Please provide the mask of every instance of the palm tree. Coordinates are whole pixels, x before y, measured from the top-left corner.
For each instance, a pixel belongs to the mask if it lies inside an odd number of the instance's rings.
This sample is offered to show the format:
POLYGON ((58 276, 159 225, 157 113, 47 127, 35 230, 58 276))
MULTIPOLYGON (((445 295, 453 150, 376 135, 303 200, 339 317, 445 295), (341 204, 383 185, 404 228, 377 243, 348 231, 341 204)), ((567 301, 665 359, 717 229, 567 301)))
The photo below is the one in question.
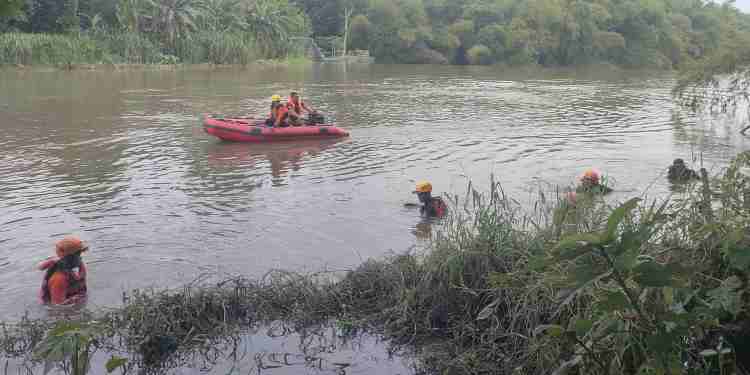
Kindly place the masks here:
POLYGON ((199 18, 198 23, 202 29, 223 32, 244 29, 246 25, 241 14, 241 9, 240 5, 242 0, 205 0, 204 3, 203 11, 199 18))
POLYGON ((116 15, 118 23, 126 30, 134 33, 143 31, 145 24, 145 20, 153 8, 154 4, 151 0, 119 0, 116 9, 116 15))
POLYGON ((308 33, 310 29, 309 21, 304 13, 286 0, 250 0, 245 9, 247 31, 254 36, 256 42, 267 57, 280 57, 289 47, 291 36, 302 36, 308 33))
POLYGON ((185 36, 187 33, 196 29, 195 21, 203 8, 203 4, 201 0, 155 0, 155 6, 154 15, 151 19, 151 31, 159 33, 166 39, 167 45, 173 48, 177 38, 185 36))

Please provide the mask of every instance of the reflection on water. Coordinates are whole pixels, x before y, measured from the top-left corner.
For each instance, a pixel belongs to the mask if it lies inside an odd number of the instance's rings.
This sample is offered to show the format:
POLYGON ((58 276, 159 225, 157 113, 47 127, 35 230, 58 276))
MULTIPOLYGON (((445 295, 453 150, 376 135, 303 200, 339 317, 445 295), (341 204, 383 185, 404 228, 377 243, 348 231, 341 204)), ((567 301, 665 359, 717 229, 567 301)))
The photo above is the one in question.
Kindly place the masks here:
MULTIPOLYGON (((158 368, 139 366, 138 357, 125 351, 108 349, 95 352, 91 362, 91 373, 103 373, 107 362, 113 354, 129 359, 124 374, 135 374, 144 373, 164 375, 193 375, 206 373, 219 374, 296 375, 300 374, 321 375, 329 374, 334 375, 375 374, 407 375, 415 373, 416 364, 412 358, 391 348, 376 336, 360 332, 345 332, 333 324, 297 329, 280 322, 275 322, 269 325, 254 328, 217 342, 208 348, 186 352, 183 348, 167 356, 158 368)), ((3 360, 5 374, 34 374, 43 372, 44 365, 22 358, 11 358, 3 360)))
POLYGON ((665 177, 666 168, 676 156, 714 171, 747 145, 731 122, 696 118, 673 107, 669 92, 673 82, 669 75, 619 71, 515 72, 473 67, 349 65, 325 65, 271 70, 84 72, 0 71, 0 114, 3 118, 0 160, 0 258, 0 318, 18 317, 27 309, 43 314, 35 305, 41 274, 30 269, 39 260, 52 254, 52 243, 64 233, 78 232, 93 246, 85 259, 91 266, 89 308, 116 304, 123 290, 152 286, 170 287, 189 281, 199 272, 261 275, 271 268, 308 270, 352 268, 366 258, 403 250, 428 240, 439 224, 422 222, 418 210, 404 209, 403 203, 416 201, 411 193, 416 180, 430 179, 437 194, 461 194, 470 180, 478 187, 487 186, 493 173, 510 196, 528 204, 538 190, 570 185, 585 168, 596 167, 617 182, 613 201, 644 193, 654 197, 672 193, 665 177), (283 94, 298 88, 306 99, 352 133, 350 139, 268 144, 236 144, 221 142, 205 134, 200 125, 201 114, 265 115, 270 94, 283 94))

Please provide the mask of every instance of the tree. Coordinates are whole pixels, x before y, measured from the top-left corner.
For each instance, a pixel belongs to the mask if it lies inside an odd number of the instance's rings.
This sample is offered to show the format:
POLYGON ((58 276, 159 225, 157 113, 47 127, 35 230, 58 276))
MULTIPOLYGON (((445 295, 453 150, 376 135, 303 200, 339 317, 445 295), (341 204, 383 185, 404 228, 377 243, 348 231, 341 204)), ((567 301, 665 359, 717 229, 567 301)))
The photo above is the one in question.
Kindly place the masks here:
POLYGON ((349 44, 352 49, 367 49, 369 44, 370 33, 371 25, 368 18, 364 15, 360 14, 361 15, 354 16, 351 21, 350 32, 351 36, 350 39, 349 44))
POLYGON ((478 44, 470 48, 467 52, 467 58, 469 63, 475 65, 488 65, 494 62, 493 53, 491 49, 486 46, 478 44))
POLYGON ((145 22, 145 17, 153 11, 154 3, 150 0, 119 0, 119 1, 116 7, 116 18, 119 25, 125 30, 132 33, 137 33, 143 31, 143 26, 145 22))
POLYGON ((504 56, 509 46, 509 38, 505 28, 499 24, 491 24, 480 29, 477 37, 478 43, 486 47, 490 50, 494 60, 501 60, 504 56))
POLYGON ((19 15, 22 11, 23 6, 25 2, 22 0, 2 0, 0 3, 0 17, 13 17, 19 15))
POLYGON ((59 20, 63 13, 65 8, 65 2, 62 0, 33 0, 31 10, 31 15, 30 19, 32 32, 39 32, 56 33, 61 32, 59 20))
POLYGON ((195 21, 203 5, 199 0, 156 0, 154 3, 154 12, 151 18, 150 27, 150 31, 157 33, 162 37, 170 48, 174 48, 176 39, 184 36, 189 32, 195 30, 195 21))
POLYGON ((202 11, 198 16, 196 22, 201 29, 221 32, 241 29, 245 27, 244 21, 241 12, 241 0, 205 0, 202 7, 202 11))
MULTIPOLYGON (((740 33, 734 24, 737 20, 737 10, 730 7, 723 7, 720 14, 722 33, 719 37, 720 42, 715 52, 700 61, 690 64, 682 69, 677 83, 674 88, 672 93, 675 99, 683 106, 695 111, 705 110, 714 113, 721 113, 733 116, 742 111, 750 113, 750 60, 750 37, 745 33, 740 33)), ((743 135, 750 128, 748 124, 740 131, 743 135)))
POLYGON ((290 50, 291 38, 297 36, 308 36, 310 32, 310 22, 306 15, 297 7, 287 0, 257 0, 246 5, 243 11, 247 30, 254 37, 255 41, 265 56, 274 58, 281 57, 290 50))

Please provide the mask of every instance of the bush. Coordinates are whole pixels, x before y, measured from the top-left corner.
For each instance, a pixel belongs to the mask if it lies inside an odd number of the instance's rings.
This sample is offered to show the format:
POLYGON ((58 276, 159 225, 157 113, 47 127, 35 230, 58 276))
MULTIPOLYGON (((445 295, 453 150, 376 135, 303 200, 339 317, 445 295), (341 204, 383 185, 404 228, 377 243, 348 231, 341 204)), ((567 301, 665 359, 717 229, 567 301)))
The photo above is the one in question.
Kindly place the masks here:
POLYGON ((360 14, 352 18, 350 22, 350 30, 349 49, 367 49, 370 42, 370 31, 371 25, 367 17, 367 16, 360 14))
POLYGON ((493 51, 485 45, 478 44, 470 48, 466 53, 469 63, 473 65, 488 65, 493 63, 494 61, 493 51))

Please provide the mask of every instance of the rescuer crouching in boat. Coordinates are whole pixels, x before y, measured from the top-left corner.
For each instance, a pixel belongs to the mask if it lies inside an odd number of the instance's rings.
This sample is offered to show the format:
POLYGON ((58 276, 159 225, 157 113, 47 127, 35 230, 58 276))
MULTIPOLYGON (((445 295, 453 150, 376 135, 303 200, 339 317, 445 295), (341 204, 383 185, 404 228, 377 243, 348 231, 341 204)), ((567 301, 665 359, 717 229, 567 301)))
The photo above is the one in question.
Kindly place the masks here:
POLYGON ((86 267, 80 255, 88 250, 88 246, 79 238, 75 236, 68 236, 57 242, 55 246, 56 256, 47 259, 38 265, 39 271, 46 271, 40 290, 40 297, 42 304, 63 305, 79 303, 85 300, 87 291, 86 280, 86 267))
POLYGON ((588 169, 579 179, 579 184, 576 189, 576 193, 580 194, 584 193, 595 194, 607 194, 613 191, 613 190, 602 183, 599 172, 593 169, 588 169))
POLYGON ((416 184, 416 189, 412 192, 417 195, 419 200, 422 205, 420 207, 420 211, 423 216, 432 217, 443 217, 447 210, 447 206, 441 198, 437 197, 432 197, 432 184, 426 181, 421 181, 416 184))

